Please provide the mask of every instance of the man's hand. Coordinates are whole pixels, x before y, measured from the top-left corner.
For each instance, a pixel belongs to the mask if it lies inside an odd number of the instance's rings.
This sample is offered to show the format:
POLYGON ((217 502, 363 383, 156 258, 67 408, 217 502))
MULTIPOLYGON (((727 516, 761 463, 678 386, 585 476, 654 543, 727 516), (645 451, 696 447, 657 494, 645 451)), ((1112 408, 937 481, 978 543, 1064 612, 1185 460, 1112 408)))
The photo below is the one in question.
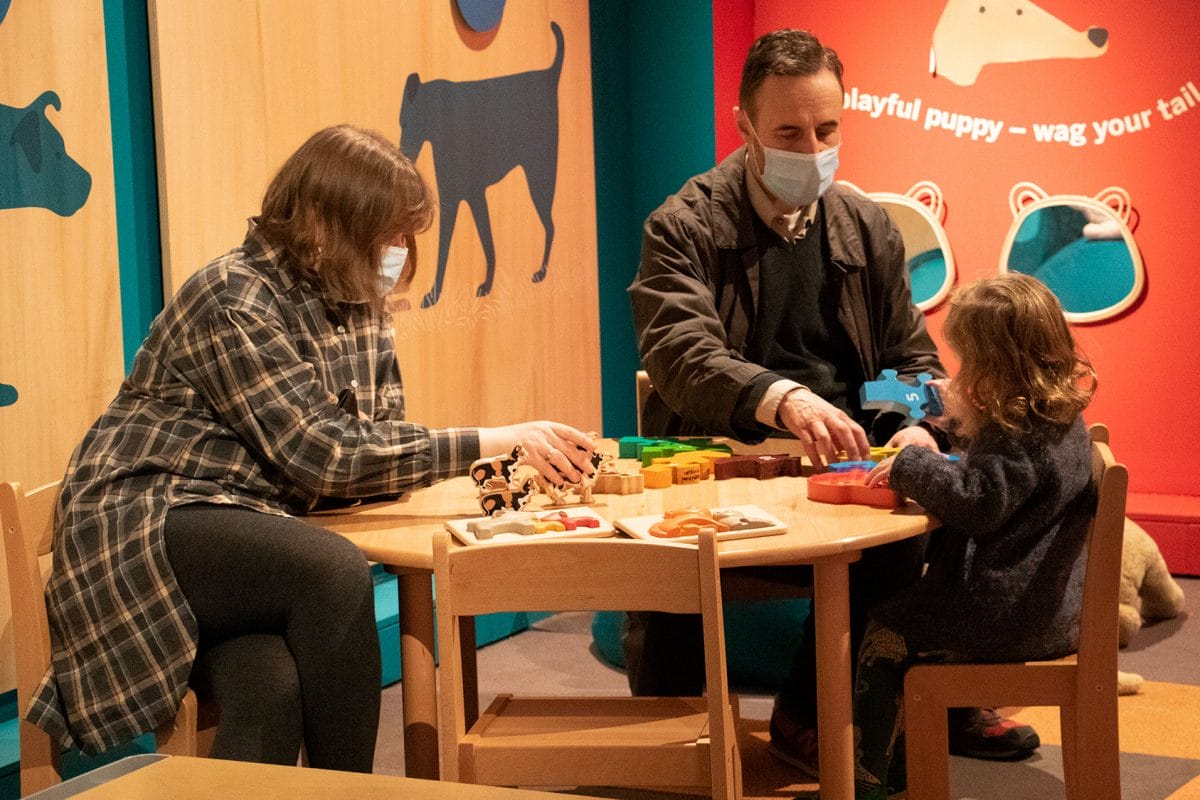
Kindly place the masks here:
POLYGON ((865 460, 869 455, 869 443, 865 430, 844 412, 804 387, 789 392, 780 404, 778 415, 780 421, 801 443, 811 463, 815 468, 820 469, 830 462, 841 451, 845 451, 849 460, 865 460))

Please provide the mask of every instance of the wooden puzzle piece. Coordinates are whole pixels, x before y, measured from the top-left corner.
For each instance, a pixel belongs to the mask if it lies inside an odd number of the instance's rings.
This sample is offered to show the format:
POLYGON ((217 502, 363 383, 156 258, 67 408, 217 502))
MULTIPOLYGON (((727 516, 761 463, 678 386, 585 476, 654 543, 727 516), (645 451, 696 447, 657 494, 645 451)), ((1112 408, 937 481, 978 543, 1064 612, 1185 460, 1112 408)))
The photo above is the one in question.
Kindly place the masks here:
POLYGON ((880 374, 877 380, 864 382, 860 390, 861 405, 863 409, 876 410, 881 413, 890 412, 904 414, 906 418, 903 424, 910 424, 924 418, 931 399, 925 384, 933 378, 930 373, 920 373, 915 378, 915 384, 908 379, 900 379, 895 369, 885 369, 880 374))
POLYGON ((520 511, 537 491, 537 482, 532 478, 526 478, 514 488, 512 484, 506 484, 502 483, 481 487, 480 504, 483 513, 490 515, 499 510, 506 509, 520 511))
POLYGON ((870 470, 878 463, 874 461, 842 461, 840 462, 833 462, 828 465, 829 472, 842 473, 857 470, 870 470))
POLYGON ((538 523, 546 523, 562 526, 557 528, 546 528, 548 529, 573 531, 580 527, 593 528, 599 528, 600 524, 598 518, 585 516, 572 516, 563 510, 555 513, 543 516, 538 519, 538 523))
POLYGON ((469 470, 470 475, 477 485, 482 488, 487 484, 499 480, 507 484, 512 478, 518 464, 520 451, 518 446, 509 454, 479 459, 473 462, 469 470))
POLYGON ((595 493, 624 495, 643 492, 645 487, 645 477, 641 474, 630 474, 618 472, 615 466, 610 463, 606 463, 599 468, 593 488, 595 493))
POLYGON ((715 520, 729 526, 729 530, 734 531, 750 530, 771 527, 774 523, 767 520, 750 518, 738 509, 716 509, 712 512, 715 520))
POLYGON ((774 523, 770 521, 750 518, 738 509, 710 509, 699 507, 686 507, 665 512, 662 519, 650 526, 648 531, 651 536, 662 538, 678 538, 696 536, 703 530, 712 529, 717 533, 773 527, 774 523))
POLYGON ((467 523, 467 531, 471 533, 479 540, 491 540, 496 534, 511 533, 521 535, 530 535, 538 532, 535 515, 530 512, 515 511, 510 509, 501 509, 493 514, 491 518, 480 520, 474 520, 467 523))
POLYGON ((782 476, 796 477, 801 475, 802 457, 783 454, 764 454, 756 455, 732 456, 714 463, 714 476, 718 480, 742 477, 753 478, 762 480, 782 476))
MULTIPOLYGON (((869 450, 867 461, 871 462, 872 464, 877 463, 889 457, 897 455, 902 448, 898 447, 872 446, 869 450)), ((847 453, 843 450, 838 453, 836 457, 838 461, 834 463, 845 463, 847 460, 847 453)))
POLYGON ((894 508, 899 507, 902 501, 898 494, 888 486, 867 487, 866 480, 870 470, 858 469, 844 472, 828 472, 810 476, 807 482, 808 498, 814 501, 837 504, 859 504, 877 507, 894 508))

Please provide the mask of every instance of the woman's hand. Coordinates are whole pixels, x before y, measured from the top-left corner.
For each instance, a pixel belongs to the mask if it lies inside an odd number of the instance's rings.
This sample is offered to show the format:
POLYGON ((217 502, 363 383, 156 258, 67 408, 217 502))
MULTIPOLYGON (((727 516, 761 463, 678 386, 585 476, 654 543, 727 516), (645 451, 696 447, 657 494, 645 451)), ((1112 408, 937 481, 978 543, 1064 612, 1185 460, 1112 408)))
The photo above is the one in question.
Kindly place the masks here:
POLYGON ((523 450, 525 462, 539 471, 544 478, 557 487, 565 483, 577 484, 595 471, 591 461, 596 443, 586 434, 566 424, 542 420, 494 428, 481 428, 479 432, 481 458, 508 453, 519 444, 523 450))

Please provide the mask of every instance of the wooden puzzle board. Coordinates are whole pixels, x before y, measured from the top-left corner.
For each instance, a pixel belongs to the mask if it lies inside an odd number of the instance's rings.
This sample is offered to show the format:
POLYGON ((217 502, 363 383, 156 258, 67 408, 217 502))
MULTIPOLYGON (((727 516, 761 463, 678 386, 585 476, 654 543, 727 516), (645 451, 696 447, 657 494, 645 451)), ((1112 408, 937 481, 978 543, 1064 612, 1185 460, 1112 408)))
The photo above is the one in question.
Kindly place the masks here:
MULTIPOLYGON (((785 533, 787 529, 785 524, 777 518, 755 505, 736 505, 716 507, 711 510, 737 511, 747 518, 765 520, 771 524, 767 527, 725 531, 717 534, 718 541, 776 535, 785 533)), ((650 527, 664 519, 662 514, 617 519, 614 523, 617 529, 635 538, 657 542, 697 542, 697 536, 685 536, 668 538, 655 536, 649 533, 650 527)))
POLYGON ((525 513, 531 513, 538 519, 561 511, 571 517, 593 517, 599 521, 599 527, 579 527, 574 530, 554 531, 533 534, 503 533, 495 534, 492 538, 480 539, 467 527, 472 523, 485 521, 491 518, 486 516, 449 520, 445 522, 445 526, 461 543, 469 545, 481 545, 552 538, 600 538, 612 536, 614 532, 614 525, 588 506, 578 506, 565 508, 541 509, 525 513))

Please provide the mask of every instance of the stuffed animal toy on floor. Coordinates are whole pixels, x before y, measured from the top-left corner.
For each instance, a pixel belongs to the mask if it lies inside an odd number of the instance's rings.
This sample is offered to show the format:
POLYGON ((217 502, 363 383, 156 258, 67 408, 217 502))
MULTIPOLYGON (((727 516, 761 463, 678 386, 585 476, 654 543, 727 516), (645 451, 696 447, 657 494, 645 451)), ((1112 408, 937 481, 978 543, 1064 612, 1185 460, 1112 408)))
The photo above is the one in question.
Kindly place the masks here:
POLYGON ((1155 542, 1141 526, 1127 518, 1124 525, 1121 578, 1119 592, 1119 646, 1126 647, 1145 621, 1175 618, 1184 609, 1184 595, 1182 589, 1169 573, 1165 562, 1155 542))

